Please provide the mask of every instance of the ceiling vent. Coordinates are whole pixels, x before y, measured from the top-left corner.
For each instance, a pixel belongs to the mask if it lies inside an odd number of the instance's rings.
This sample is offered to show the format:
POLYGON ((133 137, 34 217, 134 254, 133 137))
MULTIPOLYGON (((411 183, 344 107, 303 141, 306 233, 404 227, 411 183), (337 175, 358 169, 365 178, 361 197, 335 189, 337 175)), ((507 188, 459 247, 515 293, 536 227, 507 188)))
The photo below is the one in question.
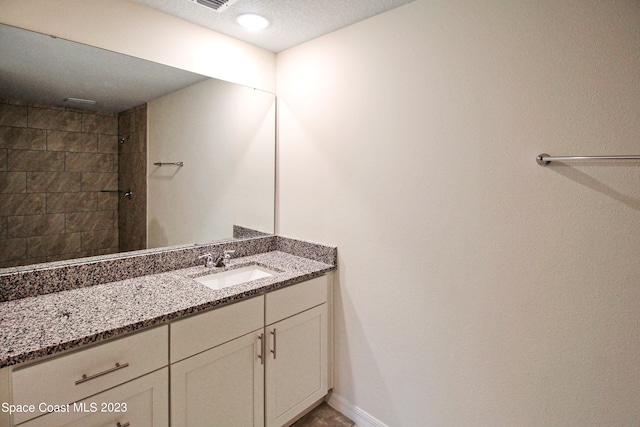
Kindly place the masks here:
POLYGON ((238 0, 190 0, 191 2, 199 4, 205 6, 214 10, 220 13, 227 9, 230 6, 238 0))
POLYGON ((69 97, 71 98, 66 98, 63 102, 65 106, 69 107, 78 108, 93 109, 96 105, 96 101, 94 100, 85 99, 77 98, 73 98, 69 97))

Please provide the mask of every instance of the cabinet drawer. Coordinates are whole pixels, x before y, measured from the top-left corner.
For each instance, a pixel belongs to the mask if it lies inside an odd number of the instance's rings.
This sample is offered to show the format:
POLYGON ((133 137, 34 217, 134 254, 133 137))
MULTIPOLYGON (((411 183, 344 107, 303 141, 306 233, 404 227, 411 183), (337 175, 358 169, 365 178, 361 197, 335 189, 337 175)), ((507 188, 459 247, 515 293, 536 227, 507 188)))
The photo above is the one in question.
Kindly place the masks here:
POLYGON ((170 325, 171 329, 170 358, 171 363, 178 361, 264 327, 264 298, 260 296, 254 298, 190 317, 186 319, 175 322, 170 325))
POLYGON ((168 330, 167 325, 154 329, 98 345, 13 371, 12 375, 13 395, 12 403, 23 405, 27 404, 36 406, 35 413, 15 413, 13 423, 18 424, 43 413, 37 410, 40 403, 63 405, 74 402, 135 378, 167 365, 168 345, 168 330))
POLYGON ((266 326, 306 310, 326 302, 328 293, 328 276, 324 275, 283 289, 266 294, 266 309, 265 316, 266 326))
POLYGON ((164 369, 157 371, 84 400, 67 406, 68 411, 51 413, 27 422, 19 427, 86 427, 123 426, 128 425, 132 427, 168 427, 168 367, 164 369))

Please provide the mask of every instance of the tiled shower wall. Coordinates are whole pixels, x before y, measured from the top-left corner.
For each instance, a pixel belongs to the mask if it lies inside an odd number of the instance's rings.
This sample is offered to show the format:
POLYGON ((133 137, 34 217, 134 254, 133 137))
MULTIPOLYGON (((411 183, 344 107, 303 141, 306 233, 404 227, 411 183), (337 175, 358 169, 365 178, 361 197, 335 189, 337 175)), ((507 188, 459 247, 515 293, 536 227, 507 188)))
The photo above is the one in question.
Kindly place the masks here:
POLYGON ((145 249, 147 240, 146 231, 146 194, 147 190, 146 186, 147 120, 147 104, 142 104, 119 114, 119 136, 123 142, 119 148, 119 164, 118 177, 120 189, 124 191, 131 191, 131 198, 120 197, 119 216, 119 224, 120 236, 119 247, 120 251, 127 251, 145 249))
MULTIPOLYGON (((34 105, 19 102, 0 100, 0 267, 5 267, 111 253, 119 251, 118 203, 124 196, 116 192, 102 192, 118 190, 118 116, 113 114, 97 113, 58 107, 34 105)), ((136 188, 138 204, 146 204, 146 190, 136 188)), ((144 182, 146 162, 141 170, 137 163, 133 166, 144 182)), ((146 129, 146 114, 142 114, 141 123, 136 123, 137 128, 146 129)), ((146 210, 137 211, 145 221, 146 210)))

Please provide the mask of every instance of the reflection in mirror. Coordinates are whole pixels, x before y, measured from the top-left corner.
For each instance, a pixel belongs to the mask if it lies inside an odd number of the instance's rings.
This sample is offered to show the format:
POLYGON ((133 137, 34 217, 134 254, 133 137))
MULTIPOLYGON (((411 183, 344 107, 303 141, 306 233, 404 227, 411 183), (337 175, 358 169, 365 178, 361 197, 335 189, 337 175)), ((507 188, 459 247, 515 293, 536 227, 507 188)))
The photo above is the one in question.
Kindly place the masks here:
POLYGON ((0 268, 165 246, 210 242, 240 236, 245 232, 274 233, 275 125, 275 98, 272 94, 92 47, 0 24, 0 133, 0 268), (182 166, 154 164, 182 162, 182 166))
POLYGON ((208 236, 216 239, 228 237, 233 225, 241 225, 251 229, 273 232, 275 152, 273 143, 275 130, 275 106, 272 94, 214 79, 210 79, 152 101, 148 105, 149 132, 148 211, 148 244, 152 248, 189 242, 201 242, 208 236), (178 161, 184 166, 172 165, 178 161), (154 163, 169 163, 161 166, 154 163))

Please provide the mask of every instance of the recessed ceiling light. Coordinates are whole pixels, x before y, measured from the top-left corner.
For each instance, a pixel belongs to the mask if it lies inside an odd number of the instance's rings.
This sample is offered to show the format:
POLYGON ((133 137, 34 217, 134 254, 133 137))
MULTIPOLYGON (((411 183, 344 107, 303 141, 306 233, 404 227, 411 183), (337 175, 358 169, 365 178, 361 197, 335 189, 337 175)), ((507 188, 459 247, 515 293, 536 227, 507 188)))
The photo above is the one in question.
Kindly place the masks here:
POLYGON ((249 30, 254 31, 260 30, 265 28, 269 25, 269 21, 264 17, 260 15, 253 13, 244 13, 237 16, 236 20, 240 25, 249 30))

